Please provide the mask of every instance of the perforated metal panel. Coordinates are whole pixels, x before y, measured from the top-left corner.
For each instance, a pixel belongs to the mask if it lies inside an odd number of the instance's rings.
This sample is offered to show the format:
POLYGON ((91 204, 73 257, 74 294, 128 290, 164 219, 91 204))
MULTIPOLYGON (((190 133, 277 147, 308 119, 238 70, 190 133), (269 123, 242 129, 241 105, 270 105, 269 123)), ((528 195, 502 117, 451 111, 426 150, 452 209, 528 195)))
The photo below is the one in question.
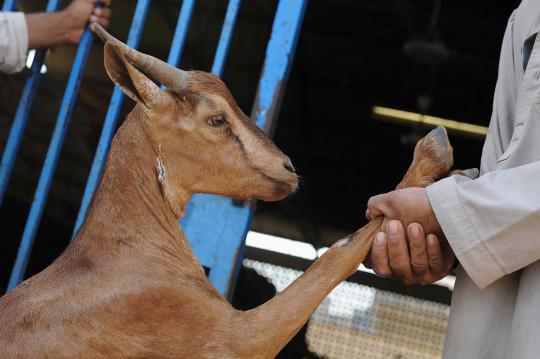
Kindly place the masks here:
MULTIPOLYGON (((423 359, 441 357, 449 312, 449 307, 446 305, 397 294, 350 282, 344 282, 339 285, 321 304, 312 317, 308 325, 307 340, 310 350, 328 358, 369 358, 377 359, 400 358, 423 359)), ((277 291, 281 291, 303 272, 248 259, 244 259, 243 265, 254 270, 275 285, 277 291)))

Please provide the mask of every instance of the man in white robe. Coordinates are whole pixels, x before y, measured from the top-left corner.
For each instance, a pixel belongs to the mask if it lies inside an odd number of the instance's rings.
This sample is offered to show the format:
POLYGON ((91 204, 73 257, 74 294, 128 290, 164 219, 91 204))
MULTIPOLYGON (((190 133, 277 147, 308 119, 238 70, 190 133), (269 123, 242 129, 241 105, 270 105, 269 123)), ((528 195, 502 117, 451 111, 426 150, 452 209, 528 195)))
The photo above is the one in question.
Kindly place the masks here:
POLYGON ((448 331, 444 348, 444 359, 513 359, 540 358, 540 51, 540 0, 524 0, 510 17, 503 41, 491 120, 481 159, 481 176, 475 180, 455 176, 441 180, 425 189, 405 189, 373 197, 368 204, 368 218, 381 215, 397 220, 389 222, 386 232, 376 236, 370 260, 375 271, 381 275, 395 277, 407 283, 428 283, 438 280, 450 271, 457 256, 460 264, 452 300, 448 331), (439 233, 445 236, 425 235, 424 233, 439 233))

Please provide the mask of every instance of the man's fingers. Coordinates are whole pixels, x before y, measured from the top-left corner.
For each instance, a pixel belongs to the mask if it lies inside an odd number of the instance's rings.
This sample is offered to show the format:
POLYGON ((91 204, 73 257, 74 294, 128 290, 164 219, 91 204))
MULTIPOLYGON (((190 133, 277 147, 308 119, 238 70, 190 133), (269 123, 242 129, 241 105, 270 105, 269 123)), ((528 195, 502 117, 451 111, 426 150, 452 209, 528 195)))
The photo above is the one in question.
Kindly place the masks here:
POLYGON ((97 17, 93 15, 91 15, 89 21, 91 23, 97 23, 102 26, 102 27, 107 28, 109 24, 109 20, 105 18, 99 17, 97 17))
POLYGON ((104 28, 108 28, 109 24, 109 20, 104 18, 98 18, 96 22, 104 28))
POLYGON ((422 226, 416 223, 411 223, 407 229, 407 233, 411 263, 411 267, 412 271, 415 276, 420 277, 424 276, 429 270, 428 258, 426 246, 426 238, 422 226))
POLYGON ((109 20, 111 15, 111 10, 108 8, 94 8, 92 14, 89 19, 90 23, 96 22, 100 25, 105 28, 107 28, 109 24, 109 20))
MULTIPOLYGON (((366 268, 372 269, 371 254, 371 248, 370 250, 362 263, 366 268)), ((373 241, 374 243, 374 238, 373 241)))
POLYGON ((400 221, 392 220, 388 222, 386 227, 389 264, 392 273, 395 277, 401 279, 406 285, 412 282, 414 278, 412 274, 407 244, 405 236, 405 232, 400 221))
POLYGON ((111 0, 90 0, 91 3, 99 3, 97 2, 103 3, 104 7, 109 7, 111 4, 111 0))
POLYGON ((362 263, 364 267, 369 268, 367 269, 371 269, 373 268, 371 258, 371 251, 370 251, 362 263))
POLYGON ((433 234, 428 234, 426 238, 427 251, 428 255, 429 266, 431 273, 437 276, 442 276, 446 274, 446 268, 440 244, 438 238, 433 234))
POLYGON ((94 8, 93 11, 93 15, 107 19, 109 19, 111 15, 111 9, 107 8, 94 8))
POLYGON ((370 198, 367 205, 370 216, 373 218, 383 215, 390 218, 394 218, 394 214, 389 205, 389 194, 382 194, 370 198))
POLYGON ((368 205, 367 203, 368 208, 366 212, 366 216, 371 216, 367 219, 370 220, 378 216, 384 215, 380 209, 379 208, 380 202, 378 198, 381 195, 372 197, 368 200, 368 205))
POLYGON ((452 249, 448 243, 444 248, 443 251, 443 260, 445 264, 445 274, 449 273, 450 271, 453 267, 457 259, 452 249))
POLYGON ((387 242, 386 236, 384 232, 380 232, 375 236, 371 251, 371 265, 374 271, 379 275, 383 277, 389 277, 393 274, 390 269, 388 261, 387 242))
POLYGON ((367 209, 365 215, 366 219, 369 221, 373 220, 375 218, 370 214, 372 213, 368 210, 370 209, 367 209))

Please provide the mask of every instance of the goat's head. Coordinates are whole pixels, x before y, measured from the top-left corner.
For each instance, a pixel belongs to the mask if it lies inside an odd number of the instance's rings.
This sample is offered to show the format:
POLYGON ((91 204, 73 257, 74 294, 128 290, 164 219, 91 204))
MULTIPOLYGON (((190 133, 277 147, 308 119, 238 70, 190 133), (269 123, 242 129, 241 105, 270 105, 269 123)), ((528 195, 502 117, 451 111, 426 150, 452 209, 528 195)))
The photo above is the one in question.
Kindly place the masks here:
POLYGON ((157 151, 158 174, 167 177, 169 195, 175 197, 175 186, 191 192, 219 194, 241 198, 253 197, 268 200, 280 200, 298 188, 298 179, 290 160, 273 143, 239 108, 226 86, 218 77, 204 72, 179 70, 160 60, 132 49, 110 35, 97 24, 93 24, 95 30, 105 43, 105 68, 111 78, 141 109, 144 124, 143 128, 157 151), (166 85, 162 90, 156 83, 166 85))

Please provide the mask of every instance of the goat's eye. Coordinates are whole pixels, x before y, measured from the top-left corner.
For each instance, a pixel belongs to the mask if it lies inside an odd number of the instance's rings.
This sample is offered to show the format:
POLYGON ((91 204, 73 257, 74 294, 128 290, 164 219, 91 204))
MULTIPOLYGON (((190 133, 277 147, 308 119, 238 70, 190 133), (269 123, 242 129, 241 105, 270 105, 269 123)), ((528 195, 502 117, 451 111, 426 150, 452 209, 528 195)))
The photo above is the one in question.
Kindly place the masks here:
POLYGON ((213 127, 223 127, 227 125, 227 121, 226 121, 224 116, 222 115, 218 115, 220 116, 215 116, 208 119, 208 125, 212 126, 213 127))

